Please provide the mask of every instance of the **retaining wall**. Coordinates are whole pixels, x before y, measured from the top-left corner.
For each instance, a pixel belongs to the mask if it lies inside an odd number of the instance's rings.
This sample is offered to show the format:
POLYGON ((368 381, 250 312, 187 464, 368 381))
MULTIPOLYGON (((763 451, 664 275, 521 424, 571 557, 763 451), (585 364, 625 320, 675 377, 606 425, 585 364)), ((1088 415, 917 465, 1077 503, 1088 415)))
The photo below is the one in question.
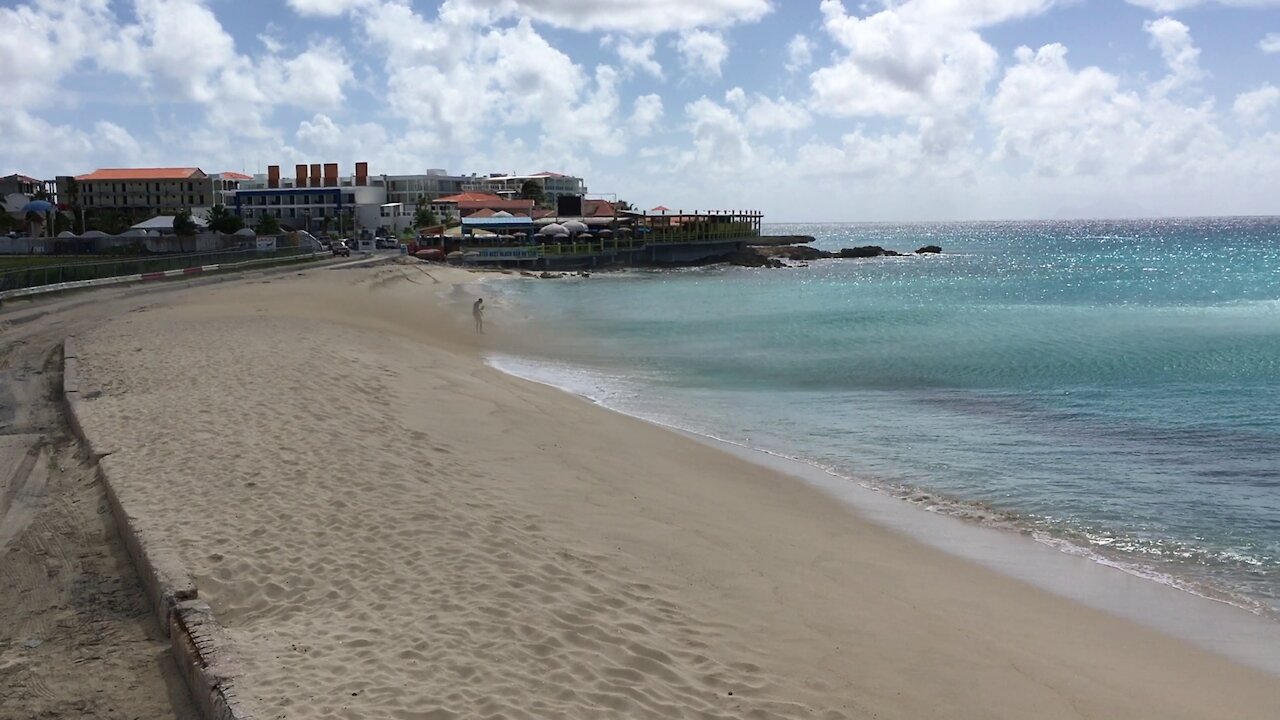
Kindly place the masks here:
POLYGON ((78 348, 72 336, 63 342, 63 400, 69 424, 88 454, 88 461, 96 464, 97 475, 103 485, 114 520, 161 628, 169 638, 173 657, 204 720, 252 720, 255 716, 237 695, 236 682, 242 675, 225 630, 217 621, 210 607, 199 598, 195 581, 181 562, 129 514, 130 500, 127 489, 119 483, 120 472, 109 454, 105 455, 86 432, 80 418, 81 389, 78 362, 78 348))

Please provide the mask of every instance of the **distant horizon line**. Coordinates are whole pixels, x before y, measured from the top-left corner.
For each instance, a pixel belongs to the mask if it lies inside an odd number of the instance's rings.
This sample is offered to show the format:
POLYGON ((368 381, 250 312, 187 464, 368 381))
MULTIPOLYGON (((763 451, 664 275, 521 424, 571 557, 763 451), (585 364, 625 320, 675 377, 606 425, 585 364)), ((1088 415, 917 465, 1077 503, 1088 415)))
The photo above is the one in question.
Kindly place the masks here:
MULTIPOLYGON (((1270 214, 1191 215, 1143 216, 1113 216, 1047 217, 1021 217, 974 219, 919 219, 905 220, 891 219, 867 220, 764 220, 761 225, 816 225, 927 224, 999 223, 1016 222, 1087 222, 1110 221, 1175 220, 1265 219, 1280 219, 1280 213, 1270 214)), ((768 212, 763 217, 768 218, 768 212)))

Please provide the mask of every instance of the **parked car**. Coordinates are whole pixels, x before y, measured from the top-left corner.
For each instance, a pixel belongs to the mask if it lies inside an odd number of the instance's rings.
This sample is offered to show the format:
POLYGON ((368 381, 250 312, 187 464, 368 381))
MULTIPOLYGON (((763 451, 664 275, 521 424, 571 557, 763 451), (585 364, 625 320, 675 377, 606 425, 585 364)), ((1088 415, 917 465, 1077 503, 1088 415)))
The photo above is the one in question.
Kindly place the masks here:
POLYGON ((393 237, 380 237, 375 239, 375 247, 379 249, 395 249, 399 247, 399 243, 397 239, 393 237))
POLYGON ((350 257, 351 251, 349 247, 342 241, 334 241, 331 246, 332 252, 334 256, 350 257))

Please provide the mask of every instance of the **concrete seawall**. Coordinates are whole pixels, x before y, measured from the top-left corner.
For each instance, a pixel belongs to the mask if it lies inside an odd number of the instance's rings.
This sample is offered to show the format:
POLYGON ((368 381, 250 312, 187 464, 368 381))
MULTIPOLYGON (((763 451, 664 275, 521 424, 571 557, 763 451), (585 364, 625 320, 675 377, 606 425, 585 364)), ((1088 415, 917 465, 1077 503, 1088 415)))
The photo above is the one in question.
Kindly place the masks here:
POLYGON ((185 567, 129 513, 129 497, 117 480, 118 470, 113 468, 112 449, 100 447, 86 432, 80 418, 81 403, 78 348, 73 337, 63 343, 63 402, 71 428, 86 450, 88 462, 95 464, 97 476, 103 484, 111 512, 159 625, 169 638, 174 659, 204 720, 253 720, 255 714, 236 694, 236 679, 242 676, 227 634, 207 604, 199 599, 195 581, 185 567))

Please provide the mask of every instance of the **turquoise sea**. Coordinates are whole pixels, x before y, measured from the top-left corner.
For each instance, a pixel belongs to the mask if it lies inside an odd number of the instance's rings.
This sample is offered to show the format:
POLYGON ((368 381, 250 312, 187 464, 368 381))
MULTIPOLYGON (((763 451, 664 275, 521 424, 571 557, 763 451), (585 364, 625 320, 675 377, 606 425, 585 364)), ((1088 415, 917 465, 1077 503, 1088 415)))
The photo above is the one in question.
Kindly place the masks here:
POLYGON ((826 249, 873 244, 905 252, 930 243, 944 247, 942 256, 814 261, 806 266, 775 270, 724 267, 597 274, 587 278, 493 282, 495 330, 516 322, 545 341, 525 356, 494 359, 499 367, 576 391, 618 410, 808 462, 932 509, 1026 532, 1047 544, 1280 619, 1280 217, 1117 221, 792 225, 766 226, 766 234, 810 234, 826 249))

